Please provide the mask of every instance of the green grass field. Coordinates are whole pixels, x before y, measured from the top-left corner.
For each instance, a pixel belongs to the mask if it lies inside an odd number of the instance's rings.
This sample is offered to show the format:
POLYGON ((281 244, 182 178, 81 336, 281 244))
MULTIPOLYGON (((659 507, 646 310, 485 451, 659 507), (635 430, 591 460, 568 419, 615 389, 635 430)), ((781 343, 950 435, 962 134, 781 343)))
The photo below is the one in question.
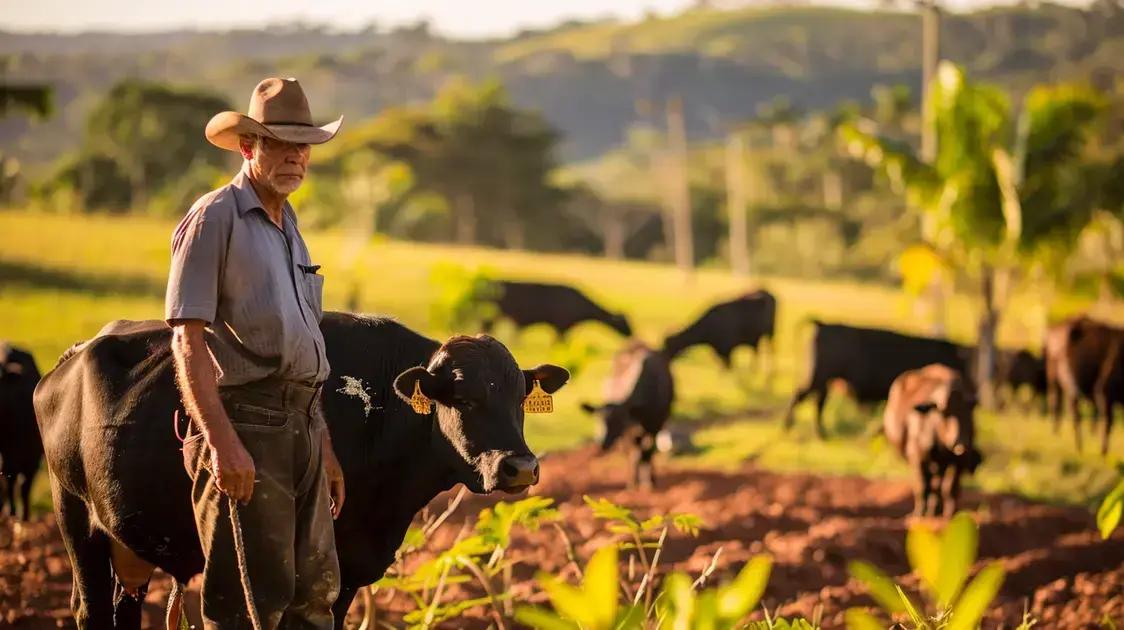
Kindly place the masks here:
MULTIPOLYGON (((430 307, 438 292, 429 279, 433 266, 451 263, 489 268, 503 276, 561 281, 579 286, 612 310, 628 312, 638 337, 657 345, 668 332, 691 321, 710 304, 760 285, 776 294, 780 303, 774 379, 767 384, 755 373, 752 352, 740 349, 734 372, 726 372, 707 349, 694 349, 674 365, 679 395, 675 413, 678 423, 703 423, 694 437, 702 452, 682 459, 692 464, 723 467, 751 459, 765 467, 781 470, 905 477, 908 470, 877 436, 877 417, 836 396, 828 404, 829 441, 817 444, 810 435, 811 408, 798 409, 798 427, 790 435, 779 432, 780 415, 795 382, 803 377, 810 317, 924 333, 925 325, 908 296, 891 287, 842 282, 760 278, 750 284, 720 270, 703 269, 688 280, 672 267, 655 264, 386 241, 363 243, 340 231, 306 234, 313 257, 326 276, 325 307, 342 310, 354 285, 361 311, 389 315, 438 338, 450 333, 430 327, 430 307)), ((110 319, 160 318, 173 222, 156 219, 49 215, 3 210, 0 225, 0 336, 30 349, 45 372, 71 343, 90 337, 110 319)), ((974 482, 988 491, 1015 492, 1048 500, 1091 504, 1115 480, 1118 458, 1076 453, 1068 425, 1059 439, 1043 417, 1012 412, 976 415, 986 459, 974 482)), ((567 348, 556 345, 549 330, 532 329, 520 335, 502 327, 498 334, 525 366, 561 360, 580 349, 591 357, 556 399, 556 414, 528 417, 527 438, 538 452, 567 448, 588 440, 594 431, 594 421, 579 411, 580 401, 597 399, 612 353, 622 342, 615 334, 593 323, 578 327, 567 348)), ((1041 338, 1045 310, 1031 295, 1016 297, 999 334, 1004 345, 1035 347, 1041 338)), ((958 295, 950 305, 950 336, 970 342, 976 319, 972 300, 958 295)), ((1124 452, 1119 435, 1113 452, 1124 452)))

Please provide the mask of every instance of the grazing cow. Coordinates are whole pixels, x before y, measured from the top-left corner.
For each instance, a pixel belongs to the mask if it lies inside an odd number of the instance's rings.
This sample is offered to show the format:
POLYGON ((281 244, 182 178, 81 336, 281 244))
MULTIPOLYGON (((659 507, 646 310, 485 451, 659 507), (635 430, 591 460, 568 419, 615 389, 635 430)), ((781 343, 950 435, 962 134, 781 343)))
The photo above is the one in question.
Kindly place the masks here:
POLYGON ((669 359, 673 359, 686 349, 695 345, 707 345, 713 349, 729 370, 733 352, 740 344, 752 347, 756 353, 762 339, 768 337, 771 343, 775 330, 776 298, 765 290, 758 290, 736 299, 713 306, 694 322, 682 330, 671 335, 665 340, 663 352, 669 359))
POLYGON ((1049 404, 1054 416, 1055 432, 1061 428, 1061 400, 1063 396, 1070 411, 1074 428, 1075 442, 1079 451, 1082 447, 1080 412, 1080 403, 1083 398, 1091 400, 1096 406, 1097 412, 1104 422, 1101 452, 1107 454, 1112 426, 1113 410, 1116 404, 1124 404, 1124 386, 1121 382, 1121 346, 1124 342, 1124 330, 1083 316, 1077 316, 1053 326, 1047 331, 1044 347, 1046 360, 1049 404))
POLYGON ((667 357, 638 341, 633 341, 614 356, 611 373, 605 384, 604 393, 605 402, 599 407, 584 402, 582 407, 586 412, 599 414, 603 422, 601 449, 607 452, 620 438, 632 442, 631 454, 634 471, 631 484, 650 489, 654 484, 652 458, 658 447, 658 436, 669 418, 674 397, 674 384, 667 357))
POLYGON ((1042 396, 1046 394, 1047 388, 1046 365, 1044 359, 1038 357, 1026 350, 998 350, 996 357, 996 365, 995 384, 999 394, 998 401, 1002 406, 1009 402, 1017 399, 1022 388, 1029 388, 1034 396, 1042 396))
MULTIPOLYGON (((565 370, 549 364, 521 371, 507 348, 491 337, 454 337, 442 345, 391 320, 325 312, 321 326, 333 371, 323 390, 323 412, 347 483, 347 501, 335 525, 342 589, 333 610, 339 628, 358 588, 378 580, 389 566, 415 513, 441 492, 460 482, 476 493, 519 492, 538 481, 538 461, 524 442, 522 402, 536 380, 547 393, 557 391, 569 377, 565 370), (416 390, 436 403, 435 411, 419 417, 407 402, 416 390)), ((116 612, 118 627, 139 627, 139 614, 123 624, 121 609, 129 604, 121 593, 143 585, 155 565, 184 583, 204 568, 192 512, 191 485, 173 428, 173 411, 179 406, 170 345, 172 331, 162 322, 110 324, 97 338, 69 350, 36 390, 35 403, 42 429, 59 526, 67 545, 74 576, 72 606, 80 628, 113 628, 116 612), (124 585, 114 588, 114 573, 124 585)))
POLYGON ((816 393, 815 431, 818 437, 823 438, 822 412, 830 383, 838 379, 846 382, 859 403, 875 403, 886 399, 894 379, 904 371, 919 368, 934 363, 941 364, 966 373, 974 353, 972 349, 946 340, 912 336, 880 329, 861 328, 815 321, 816 329, 812 346, 810 375, 806 385, 795 393, 786 412, 784 423, 786 430, 793 425, 795 406, 811 393, 816 393))
POLYGON ((960 492, 961 474, 974 472, 983 459, 974 442, 974 410, 976 399, 971 387, 958 371, 937 363, 920 369, 903 372, 892 384, 884 415, 883 429, 888 440, 908 462, 915 475, 915 491, 914 514, 918 516, 951 516, 956 510, 960 492))
POLYGON ((7 490, 6 496, 0 495, 0 513, 4 512, 4 506, 8 505, 13 516, 26 520, 30 518, 30 493, 33 480, 40 466, 43 450, 32 404, 32 394, 40 379, 40 374, 32 355, 0 341, 0 472, 3 476, 7 490), (17 511, 17 495, 21 503, 17 511))
POLYGON ((632 330, 625 315, 611 313, 594 302, 579 290, 565 285, 509 281, 498 281, 493 284, 496 291, 495 304, 498 310, 498 317, 484 322, 484 330, 490 331, 499 317, 509 319, 520 329, 536 324, 545 323, 552 327, 563 338, 571 328, 585 321, 597 321, 603 323, 626 337, 632 336, 632 330))

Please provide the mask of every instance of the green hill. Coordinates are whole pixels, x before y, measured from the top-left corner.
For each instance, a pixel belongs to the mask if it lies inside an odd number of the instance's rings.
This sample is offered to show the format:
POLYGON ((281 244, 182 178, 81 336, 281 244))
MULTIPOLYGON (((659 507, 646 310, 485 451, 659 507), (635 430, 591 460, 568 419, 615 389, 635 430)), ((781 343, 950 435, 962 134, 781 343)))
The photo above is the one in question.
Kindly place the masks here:
MULTIPOLYGON (((305 25, 267 31, 185 32, 138 35, 97 34, 67 35, 0 33, 0 55, 5 81, 47 81, 57 87, 60 114, 52 121, 34 125, 23 119, 0 120, 0 142, 19 157, 41 165, 74 145, 86 110, 114 81, 131 76, 213 87, 240 104, 258 78, 271 74, 299 76, 313 96, 320 117, 339 111, 354 120, 393 104, 428 99, 450 76, 501 77, 518 105, 540 110, 565 135, 564 157, 569 160, 593 157, 620 143, 629 125, 641 119, 637 103, 658 102, 674 94, 683 96, 692 137, 715 136, 729 123, 752 115, 759 104, 783 95, 802 108, 828 108, 843 99, 867 100, 872 85, 903 83, 918 87, 920 56, 920 20, 914 13, 815 7, 757 7, 723 11, 702 9, 634 22, 571 23, 498 41, 457 41, 434 35, 423 25, 388 32, 373 27, 343 34, 305 25)), ((945 16, 942 29, 943 56, 966 65, 972 74, 1020 91, 1032 82, 1066 79, 1114 80, 1124 65, 1124 8, 1105 0, 1086 8, 1045 5, 996 8, 945 16)))

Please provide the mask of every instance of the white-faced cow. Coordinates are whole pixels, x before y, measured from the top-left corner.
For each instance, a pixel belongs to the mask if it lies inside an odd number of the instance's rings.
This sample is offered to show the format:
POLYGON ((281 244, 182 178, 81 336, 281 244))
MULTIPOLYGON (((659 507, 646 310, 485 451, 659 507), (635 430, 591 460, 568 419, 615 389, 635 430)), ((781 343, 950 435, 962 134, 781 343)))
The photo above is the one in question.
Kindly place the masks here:
POLYGON ((628 441, 633 465, 632 485, 649 488, 654 485, 652 459, 658 447, 658 436, 669 417, 674 399, 674 383, 667 358, 661 353, 653 350, 641 342, 633 341, 614 356, 611 372, 605 384, 604 395, 605 401, 600 407, 584 402, 582 406, 586 412, 599 414, 604 424, 600 447, 606 452, 620 439, 628 441))
POLYGON ((959 372, 944 365, 934 364, 920 369, 904 372, 893 382, 885 410, 883 426, 887 439, 908 462, 915 476, 914 515, 949 516, 955 512, 959 500, 961 477, 964 473, 973 473, 983 459, 974 442, 974 419, 975 395, 959 372))
MULTIPOLYGON (((538 481, 538 462, 524 441, 522 403, 536 380, 547 393, 556 391, 569 379, 566 370, 549 364, 522 371, 506 347, 489 336, 456 336, 442 345, 391 320, 326 312, 321 325, 333 371, 323 390, 323 410, 347 486, 347 500, 335 526, 342 590, 334 608, 337 627, 343 628, 343 618, 358 588, 378 580, 391 562, 415 513, 439 493, 460 482, 476 493, 521 491, 538 481), (432 413, 418 416, 407 403, 416 388, 436 404, 432 413)), ((125 593, 143 583, 155 565, 184 583, 204 567, 193 518, 189 482, 171 420, 179 403, 170 350, 171 331, 161 321, 110 325, 101 335, 68 351, 36 391, 35 404, 43 434, 56 512, 74 570, 72 605, 80 628, 139 628, 139 605, 125 593)))

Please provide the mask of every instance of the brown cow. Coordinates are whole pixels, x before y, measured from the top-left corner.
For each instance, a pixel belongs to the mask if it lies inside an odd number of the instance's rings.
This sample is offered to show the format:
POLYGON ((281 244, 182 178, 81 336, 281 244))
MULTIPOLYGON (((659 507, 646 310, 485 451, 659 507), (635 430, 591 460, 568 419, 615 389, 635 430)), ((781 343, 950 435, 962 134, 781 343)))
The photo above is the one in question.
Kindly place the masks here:
POLYGON ((976 401, 971 387, 958 371, 943 365, 932 364, 922 368, 902 373, 892 384, 884 416, 884 431, 888 440, 907 460, 915 473, 914 515, 950 516, 955 512, 959 498, 961 474, 974 472, 983 458, 974 444, 974 408, 976 401))
POLYGON ((1113 410, 1117 404, 1124 404, 1124 367, 1121 363, 1124 352, 1124 330, 1082 315, 1071 318, 1050 328, 1047 333, 1044 345, 1044 355, 1046 359, 1049 406, 1053 413, 1056 431, 1060 430, 1062 397, 1070 410, 1077 449, 1082 449, 1080 407, 1081 398, 1089 399, 1096 405, 1097 413, 1103 421, 1102 453, 1107 454, 1112 426, 1113 410))

